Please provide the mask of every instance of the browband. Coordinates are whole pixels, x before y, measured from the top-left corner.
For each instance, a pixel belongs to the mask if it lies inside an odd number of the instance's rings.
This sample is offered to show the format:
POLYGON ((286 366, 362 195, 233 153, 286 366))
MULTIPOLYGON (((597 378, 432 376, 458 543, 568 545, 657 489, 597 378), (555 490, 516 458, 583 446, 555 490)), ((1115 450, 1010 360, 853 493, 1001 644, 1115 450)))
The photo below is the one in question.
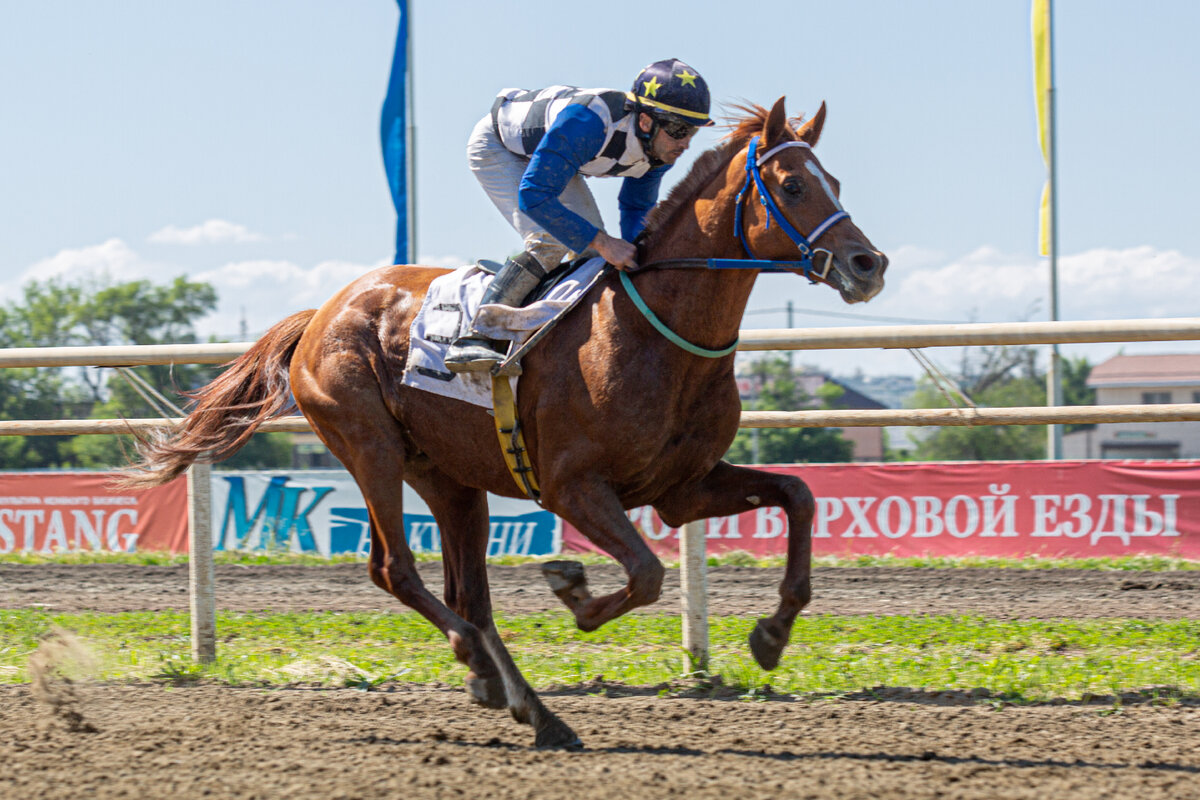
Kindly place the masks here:
POLYGON ((811 146, 806 142, 793 140, 781 143, 771 148, 756 159, 756 164, 759 168, 774 155, 779 151, 791 147, 802 147, 811 150, 811 146))

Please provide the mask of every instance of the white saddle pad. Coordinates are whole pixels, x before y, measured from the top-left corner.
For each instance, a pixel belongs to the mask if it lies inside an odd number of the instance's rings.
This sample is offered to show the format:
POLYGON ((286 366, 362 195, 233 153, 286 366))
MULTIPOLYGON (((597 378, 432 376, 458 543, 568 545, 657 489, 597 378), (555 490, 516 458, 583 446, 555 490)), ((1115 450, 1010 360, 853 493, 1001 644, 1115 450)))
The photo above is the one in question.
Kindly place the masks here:
POLYGON ((514 341, 518 347, 544 325, 571 306, 591 284, 605 264, 603 258, 595 258, 578 268, 553 288, 547 296, 523 308, 492 304, 480 308, 479 301, 493 277, 475 265, 463 267, 433 281, 410 331, 409 355, 401 384, 491 409, 491 376, 489 372, 451 374, 444 364, 445 351, 457 337, 467 332, 474 314, 478 308, 475 330, 492 339, 514 341))

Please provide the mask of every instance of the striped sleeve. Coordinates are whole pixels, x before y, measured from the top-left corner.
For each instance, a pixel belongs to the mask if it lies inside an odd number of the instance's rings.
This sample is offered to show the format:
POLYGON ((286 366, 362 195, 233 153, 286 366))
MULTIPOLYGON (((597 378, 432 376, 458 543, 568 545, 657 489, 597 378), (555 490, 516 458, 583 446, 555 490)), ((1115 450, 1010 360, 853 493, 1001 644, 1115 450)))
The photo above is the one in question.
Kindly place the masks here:
POLYGON ((535 150, 523 175, 518 191, 518 207, 559 241, 578 253, 586 248, 598 231, 597 227, 563 205, 558 198, 583 165, 597 156, 605 142, 605 125, 597 114, 581 104, 572 104, 558 113, 535 150))

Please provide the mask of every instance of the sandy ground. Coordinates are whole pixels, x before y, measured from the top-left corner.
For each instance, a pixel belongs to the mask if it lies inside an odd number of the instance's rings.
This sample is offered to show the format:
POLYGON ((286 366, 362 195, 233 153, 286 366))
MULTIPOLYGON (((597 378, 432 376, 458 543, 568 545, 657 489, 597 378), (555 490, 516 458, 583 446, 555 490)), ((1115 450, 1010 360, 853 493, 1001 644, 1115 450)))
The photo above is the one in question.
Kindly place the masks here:
POLYGON ((896 701, 850 700, 809 703, 548 694, 547 702, 585 738, 581 751, 540 751, 529 746, 529 731, 504 714, 468 708, 462 691, 438 687, 398 688, 395 692, 235 689, 211 686, 172 689, 156 686, 78 687, 76 731, 31 698, 28 687, 0 687, 0 796, 7 798, 455 798, 807 798, 951 797, 956 798, 1200 798, 1200 708, 1132 706, 1111 715, 1104 706, 1047 706, 997 711, 964 702, 939 705, 906 698, 896 701))
MULTIPOLYGON (((968 692, 931 694, 899 688, 820 701, 741 701, 731 693, 696 692, 661 698, 656 690, 594 685, 545 691, 546 703, 580 734, 586 746, 579 751, 535 750, 530 730, 501 713, 470 706, 459 686, 387 685, 380 691, 147 685, 70 685, 50 681, 37 698, 32 685, 0 687, 0 798, 456 798, 807 798, 1200 798, 1200 702, 1188 700, 1168 706, 1129 701, 1115 713, 1112 699, 996 709, 968 692)), ((1002 617, 1200 617, 1200 573, 1137 574, 1065 571, 818 569, 813 614, 974 613, 1002 617)), ((98 611, 186 609, 187 569, 119 566, 0 566, 0 607, 98 611)), ((325 567, 219 567, 218 604, 225 609, 393 610, 398 604, 369 583, 360 564, 325 567)), ((720 567, 710 574, 713 614, 761 613, 770 609, 779 571, 720 567)), ((496 607, 508 613, 558 608, 533 566, 492 568, 496 607)), ((597 588, 616 587, 622 579, 614 567, 588 569, 597 588)), ((675 573, 655 611, 678 608, 675 573)), ((439 585, 437 564, 424 570, 429 583, 439 585)))
MULTIPOLYGON (((1200 618, 1200 572, 1142 573, 1059 570, 860 568, 816 568, 814 575, 814 599, 808 610, 811 614, 978 614, 1002 618, 1092 617, 1200 618)), ((188 573, 186 566, 158 567, 115 565, 0 565, 0 608, 43 608, 63 612, 82 611, 187 610, 188 573)), ((381 611, 401 609, 399 603, 369 582, 364 564, 341 564, 325 566, 218 566, 216 572, 217 607, 230 610, 306 610, 381 611)), ((713 615, 764 614, 773 610, 782 569, 722 567, 709 570, 710 610, 713 615)), ((537 564, 488 567, 493 606, 500 612, 521 613, 563 608, 543 583, 537 564)), ((624 583, 623 573, 617 565, 588 566, 589 583, 595 593, 614 590, 624 583)), ((643 611, 674 614, 679 608, 679 571, 669 569, 661 600, 643 611)), ((440 594, 440 564, 421 564, 423 579, 440 594)))

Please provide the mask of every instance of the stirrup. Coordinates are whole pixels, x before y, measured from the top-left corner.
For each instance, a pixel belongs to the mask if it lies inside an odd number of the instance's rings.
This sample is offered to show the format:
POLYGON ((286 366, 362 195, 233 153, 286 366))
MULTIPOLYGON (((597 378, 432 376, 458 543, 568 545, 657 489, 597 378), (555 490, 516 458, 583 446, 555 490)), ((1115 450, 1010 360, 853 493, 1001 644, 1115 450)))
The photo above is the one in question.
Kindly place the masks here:
POLYGON ((455 340, 448 349, 444 361, 446 368, 452 373, 477 372, 488 371, 503 360, 507 344, 480 336, 464 336, 455 340))

